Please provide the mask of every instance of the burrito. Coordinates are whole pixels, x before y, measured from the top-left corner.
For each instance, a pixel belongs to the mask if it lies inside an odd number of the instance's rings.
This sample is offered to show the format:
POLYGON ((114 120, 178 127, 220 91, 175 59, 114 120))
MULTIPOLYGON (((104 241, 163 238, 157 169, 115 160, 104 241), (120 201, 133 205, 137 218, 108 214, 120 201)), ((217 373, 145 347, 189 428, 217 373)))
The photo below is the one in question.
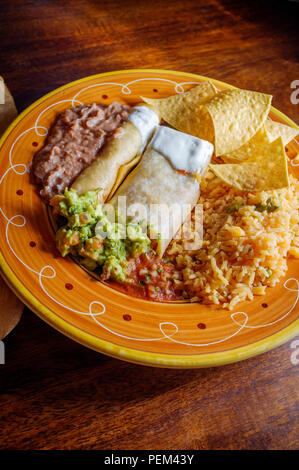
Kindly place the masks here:
POLYGON ((213 145, 209 142, 164 126, 158 126, 138 165, 130 174, 118 189, 110 202, 114 207, 119 220, 127 219, 145 226, 151 239, 158 239, 155 248, 158 255, 162 257, 168 245, 191 212, 199 198, 199 181, 201 175, 209 163, 214 149, 213 145))
POLYGON ((147 106, 142 105, 140 106, 135 106, 127 119, 117 131, 115 135, 107 144, 100 153, 98 157, 80 174, 71 186, 80 195, 88 191, 96 190, 100 188, 99 196, 103 202, 109 199, 134 166, 140 161, 141 155, 147 143, 156 127, 159 123, 159 118, 156 112, 155 112, 147 106))

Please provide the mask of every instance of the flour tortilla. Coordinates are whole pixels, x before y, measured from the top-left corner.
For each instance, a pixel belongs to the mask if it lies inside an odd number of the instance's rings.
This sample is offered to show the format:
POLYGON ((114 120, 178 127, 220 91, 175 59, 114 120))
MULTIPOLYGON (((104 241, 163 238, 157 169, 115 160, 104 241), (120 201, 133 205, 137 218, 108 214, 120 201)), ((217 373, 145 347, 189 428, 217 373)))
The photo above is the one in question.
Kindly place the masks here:
POLYGON ((125 178, 134 165, 136 165, 140 159, 140 151, 142 144, 142 137, 138 130, 130 121, 126 121, 122 126, 119 135, 112 138, 106 145, 100 153, 97 159, 92 162, 77 178, 72 185, 72 189, 76 190, 80 195, 86 192, 100 188, 101 192, 99 194, 102 202, 106 201, 111 193, 112 194, 125 178))
POLYGON ((157 246, 156 251, 159 256, 163 256, 167 247, 183 223, 190 214, 198 200, 199 196, 199 183, 195 176, 188 174, 183 174, 173 168, 172 166, 164 156, 149 146, 143 155, 140 163, 130 174, 118 189, 110 202, 121 217, 132 216, 134 221, 150 226, 150 237, 157 240, 157 246), (126 210, 136 208, 137 213, 125 214, 121 213, 118 206, 121 200, 120 197, 126 197, 126 210), (157 238, 159 233, 162 238, 157 238))

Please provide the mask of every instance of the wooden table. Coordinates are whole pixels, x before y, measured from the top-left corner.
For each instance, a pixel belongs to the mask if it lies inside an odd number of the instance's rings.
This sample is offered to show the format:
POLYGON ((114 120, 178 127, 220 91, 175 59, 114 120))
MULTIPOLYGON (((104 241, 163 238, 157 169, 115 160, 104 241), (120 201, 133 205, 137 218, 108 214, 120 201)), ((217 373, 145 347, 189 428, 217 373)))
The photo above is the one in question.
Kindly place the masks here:
MULTIPOLYGON (((54 330, 26 309, 22 321, 6 339, 6 365, 0 367, 1 393, 0 447, 12 449, 180 449, 298 449, 298 366, 291 364, 291 343, 258 357, 229 366, 198 370, 177 370, 155 369, 133 365, 103 356, 75 343, 54 330)), ((214 0, 155 1, 119 0, 110 1, 82 0, 63 2, 56 0, 15 0, 6 2, 1 12, 1 71, 15 98, 19 111, 47 92, 70 81, 95 73, 130 68, 165 68, 202 74, 245 88, 274 94, 273 104, 298 122, 298 108, 290 100, 290 82, 299 78, 297 17, 299 12, 299 4, 289 2, 214 0)))

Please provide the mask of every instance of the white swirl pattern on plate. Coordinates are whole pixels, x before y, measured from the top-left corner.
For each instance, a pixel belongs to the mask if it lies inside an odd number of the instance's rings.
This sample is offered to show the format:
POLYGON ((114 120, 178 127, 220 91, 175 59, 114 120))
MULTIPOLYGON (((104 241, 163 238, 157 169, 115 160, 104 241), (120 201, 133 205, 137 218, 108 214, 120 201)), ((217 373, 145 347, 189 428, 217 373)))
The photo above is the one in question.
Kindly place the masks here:
MULTIPOLYGON (((245 328, 264 328, 280 321, 290 314, 297 305, 299 298, 299 283, 297 279, 291 278, 285 281, 284 286, 288 291, 297 292, 296 298, 293 304, 288 311, 276 320, 264 325, 248 325, 248 315, 244 312, 235 312, 230 314, 230 318, 235 325, 239 327, 235 332, 228 336, 208 343, 189 343, 179 340, 173 337, 179 332, 178 326, 172 322, 161 322, 157 325, 162 335, 156 338, 139 338, 126 336, 112 330, 99 321, 98 317, 107 313, 105 305, 98 300, 92 301, 88 307, 88 311, 83 312, 66 305, 53 297, 44 286, 43 279, 52 279, 56 277, 56 272, 54 268, 48 265, 44 266, 38 272, 29 266, 17 255, 12 246, 9 239, 9 229, 10 225, 21 228, 26 225, 26 217, 20 213, 9 218, 5 213, 0 205, 0 212, 6 220, 6 239, 8 247, 16 258, 29 270, 38 276, 40 286, 43 292, 53 301, 58 305, 79 315, 90 316, 99 326, 112 334, 119 336, 125 339, 144 342, 149 341, 158 341, 166 339, 182 345, 198 347, 210 346, 216 344, 224 342, 237 335, 245 328), (297 287, 295 290, 287 286, 290 281, 294 281, 297 287), (166 332, 168 325, 175 329, 171 334, 166 332), (95 305, 101 308, 99 312, 92 312, 95 305), (239 322, 236 318, 239 314, 244 320, 239 322), (17 218, 21 219, 23 223, 15 223, 17 218), (51 274, 44 274, 47 269, 51 271, 51 274)), ((48 135, 48 130, 46 127, 39 125, 39 121, 48 110, 61 103, 66 102, 71 102, 72 106, 76 104, 82 105, 83 103, 78 100, 79 95, 88 89, 96 87, 111 86, 121 87, 121 92, 125 95, 129 95, 133 91, 128 87, 136 82, 147 81, 161 81, 173 84, 175 93, 184 93, 184 85, 198 84, 202 82, 184 82, 178 83, 171 80, 159 78, 143 78, 131 81, 125 84, 111 82, 94 84, 81 89, 72 99, 64 100, 59 101, 47 107, 40 113, 35 122, 35 125, 21 133, 15 140, 10 148, 9 157, 10 165, 0 179, 0 186, 8 173, 12 170, 18 175, 22 176, 29 171, 26 165, 20 163, 14 164, 12 158, 14 147, 18 140, 25 134, 33 130, 37 136, 42 137, 48 135), (22 168, 22 171, 17 171, 17 168, 22 168)), ((298 166, 298 164, 291 162, 292 166, 298 166)))

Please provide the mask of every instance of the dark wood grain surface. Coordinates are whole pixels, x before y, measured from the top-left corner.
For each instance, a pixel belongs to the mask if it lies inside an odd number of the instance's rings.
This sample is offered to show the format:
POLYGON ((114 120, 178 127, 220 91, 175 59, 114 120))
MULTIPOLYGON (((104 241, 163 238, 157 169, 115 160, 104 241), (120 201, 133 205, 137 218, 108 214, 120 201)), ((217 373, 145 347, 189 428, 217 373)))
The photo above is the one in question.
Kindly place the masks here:
MULTIPOLYGON (((198 370, 177 370, 155 369, 133 365, 103 356, 79 345, 52 329, 26 309, 21 322, 5 340, 6 364, 0 366, 0 448, 5 449, 291 449, 298 448, 298 365, 291 364, 291 342, 275 350, 243 362, 223 367, 198 370)), ((254 89, 274 95, 273 104, 298 122, 299 106, 290 103, 291 82, 299 78, 298 3, 283 1, 186 0, 182 1, 122 0, 107 1, 85 0, 16 0, 1 2, 0 49, 0 71, 14 95, 19 112, 47 92, 70 81, 95 73, 131 68, 165 68, 201 74, 225 81, 243 88, 254 89)))

